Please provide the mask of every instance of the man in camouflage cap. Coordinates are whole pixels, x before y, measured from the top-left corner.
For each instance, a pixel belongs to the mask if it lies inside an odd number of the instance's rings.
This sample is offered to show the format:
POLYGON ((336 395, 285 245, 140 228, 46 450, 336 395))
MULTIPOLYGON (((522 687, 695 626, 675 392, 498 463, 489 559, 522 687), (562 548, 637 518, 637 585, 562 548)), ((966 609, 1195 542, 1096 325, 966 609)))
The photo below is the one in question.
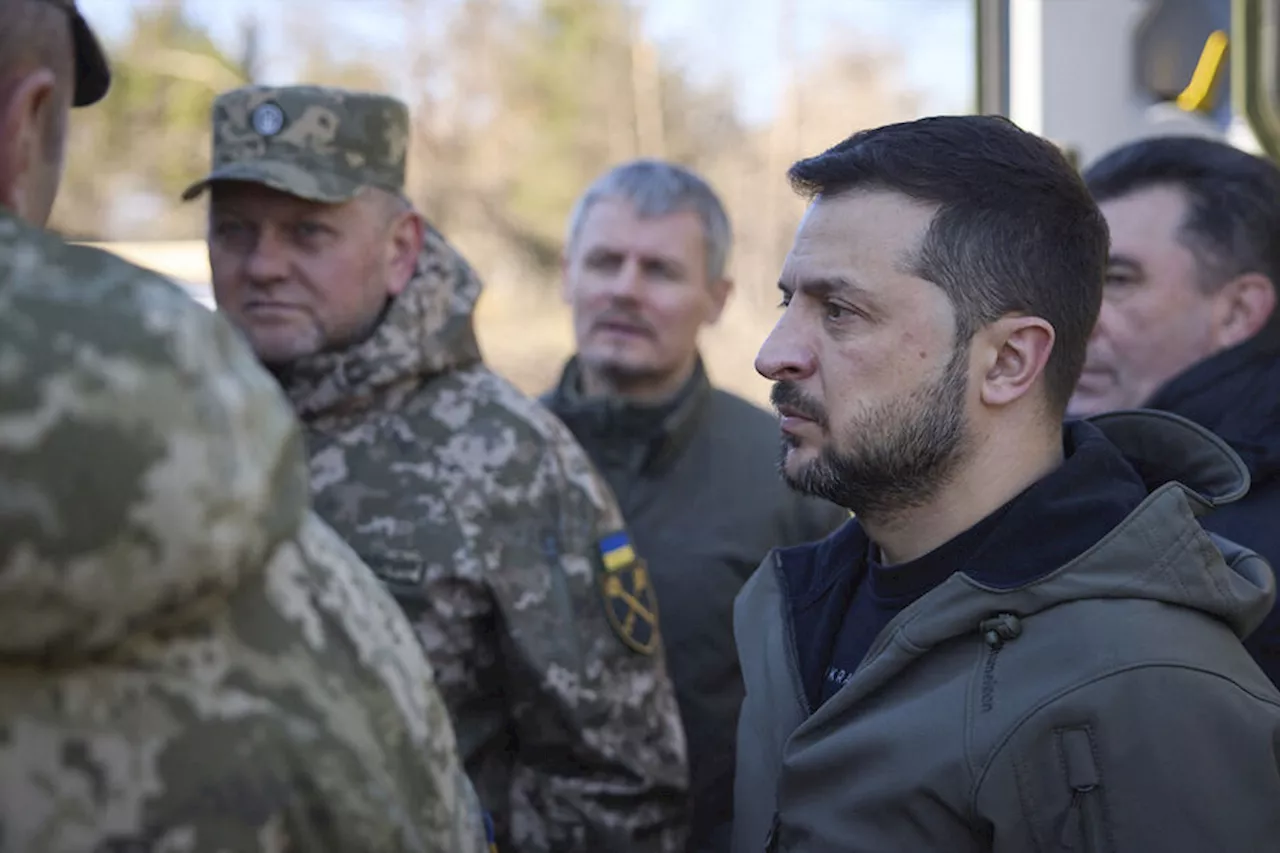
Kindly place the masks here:
POLYGON ((613 497, 560 422, 483 365, 471 320, 481 283, 459 254, 401 197, 409 122, 404 106, 388 97, 312 87, 249 88, 224 93, 213 106, 213 172, 187 194, 210 188, 209 245, 215 297, 282 383, 308 431, 312 491, 318 509, 379 575, 409 615, 430 657, 454 720, 466 766, 496 824, 500 849, 520 852, 679 851, 686 833, 687 764, 685 742, 657 631, 656 606, 644 564, 632 550, 613 497))
POLYGON ((68 107, 101 99, 109 79, 97 42, 70 2, 0 0, 0 627, 0 853, 180 850, 195 853, 301 850, 449 853, 485 850, 478 801, 461 768, 447 711, 410 626, 382 587, 336 535, 308 511, 302 437, 276 385, 230 326, 195 303, 173 284, 99 251, 69 245, 42 231, 59 184, 68 107))

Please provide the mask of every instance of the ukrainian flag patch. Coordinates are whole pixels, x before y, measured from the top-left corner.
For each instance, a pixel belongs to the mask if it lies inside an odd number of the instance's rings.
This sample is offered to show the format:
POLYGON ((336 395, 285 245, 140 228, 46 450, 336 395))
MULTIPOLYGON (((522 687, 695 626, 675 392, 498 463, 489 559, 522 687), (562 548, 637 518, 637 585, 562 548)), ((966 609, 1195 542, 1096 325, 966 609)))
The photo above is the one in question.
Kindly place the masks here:
POLYGON ((651 654, 657 649, 659 638, 657 600, 645 561, 637 556, 627 532, 623 530, 610 534, 599 541, 602 571, 598 580, 609 624, 627 646, 640 653, 651 654))
POLYGON ((600 540, 599 546, 605 569, 611 572, 621 569, 636 560, 636 555, 627 532, 623 529, 600 540))

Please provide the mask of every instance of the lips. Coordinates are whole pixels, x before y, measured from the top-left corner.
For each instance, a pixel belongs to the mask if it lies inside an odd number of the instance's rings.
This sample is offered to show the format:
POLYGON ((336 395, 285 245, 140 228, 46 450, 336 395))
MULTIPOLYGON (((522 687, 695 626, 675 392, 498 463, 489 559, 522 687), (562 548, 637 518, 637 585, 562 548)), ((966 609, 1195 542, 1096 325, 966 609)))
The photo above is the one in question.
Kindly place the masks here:
POLYGON ((822 426, 818 419, 809 414, 808 410, 802 407, 785 403, 775 407, 780 419, 779 426, 782 433, 794 439, 800 438, 804 433, 813 436, 815 430, 821 430, 822 426))
POLYGON ((243 309, 246 314, 257 315, 266 315, 293 314, 300 313, 304 310, 298 306, 285 303, 256 301, 246 304, 243 309))
POLYGON ((825 425, 825 415, 821 406, 816 402, 807 397, 797 384, 786 379, 775 382, 770 396, 770 400, 783 422, 784 431, 788 426, 797 428, 809 423, 821 426, 825 425))
POLYGON ((593 332, 640 337, 652 337, 652 331, 646 326, 641 324, 617 320, 601 320, 592 325, 593 332))

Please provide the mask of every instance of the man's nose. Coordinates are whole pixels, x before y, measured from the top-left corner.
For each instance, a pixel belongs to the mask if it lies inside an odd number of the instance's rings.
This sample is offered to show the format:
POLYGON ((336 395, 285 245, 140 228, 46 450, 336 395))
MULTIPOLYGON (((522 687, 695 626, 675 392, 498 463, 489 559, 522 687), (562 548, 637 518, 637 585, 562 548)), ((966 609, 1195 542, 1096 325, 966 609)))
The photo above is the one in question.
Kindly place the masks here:
POLYGON ((642 276, 640 266, 634 258, 628 258, 618 269, 616 274, 610 279, 609 286, 610 293, 614 298, 627 299, 635 299, 639 295, 642 276))
POLYGON ((813 348, 798 328, 788 309, 780 318, 762 345, 755 360, 755 368, 760 375, 773 381, 806 379, 816 373, 817 361, 813 348))
POLYGON ((248 277, 254 284, 269 284, 286 278, 288 274, 289 264, 284 242, 274 229, 264 227, 259 234, 246 260, 245 270, 248 277))
POLYGON ((1105 298, 1101 304, 1098 316, 1090 333, 1089 341, 1092 345, 1105 333, 1106 327, 1109 323, 1114 309, 1105 298))

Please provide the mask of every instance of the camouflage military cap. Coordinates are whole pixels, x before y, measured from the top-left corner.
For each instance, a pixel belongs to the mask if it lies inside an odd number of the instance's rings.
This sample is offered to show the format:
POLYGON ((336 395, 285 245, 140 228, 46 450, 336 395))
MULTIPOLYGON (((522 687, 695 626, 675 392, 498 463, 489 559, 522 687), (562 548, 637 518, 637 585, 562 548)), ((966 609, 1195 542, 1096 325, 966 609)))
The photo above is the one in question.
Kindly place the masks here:
POLYGON ((397 194, 403 192, 410 117, 405 103, 389 96, 314 86, 267 87, 251 85, 224 93, 215 100, 212 111, 212 173, 183 192, 183 200, 195 199, 211 182, 224 180, 255 182, 308 200, 335 203, 352 199, 363 187, 376 187, 397 194))

